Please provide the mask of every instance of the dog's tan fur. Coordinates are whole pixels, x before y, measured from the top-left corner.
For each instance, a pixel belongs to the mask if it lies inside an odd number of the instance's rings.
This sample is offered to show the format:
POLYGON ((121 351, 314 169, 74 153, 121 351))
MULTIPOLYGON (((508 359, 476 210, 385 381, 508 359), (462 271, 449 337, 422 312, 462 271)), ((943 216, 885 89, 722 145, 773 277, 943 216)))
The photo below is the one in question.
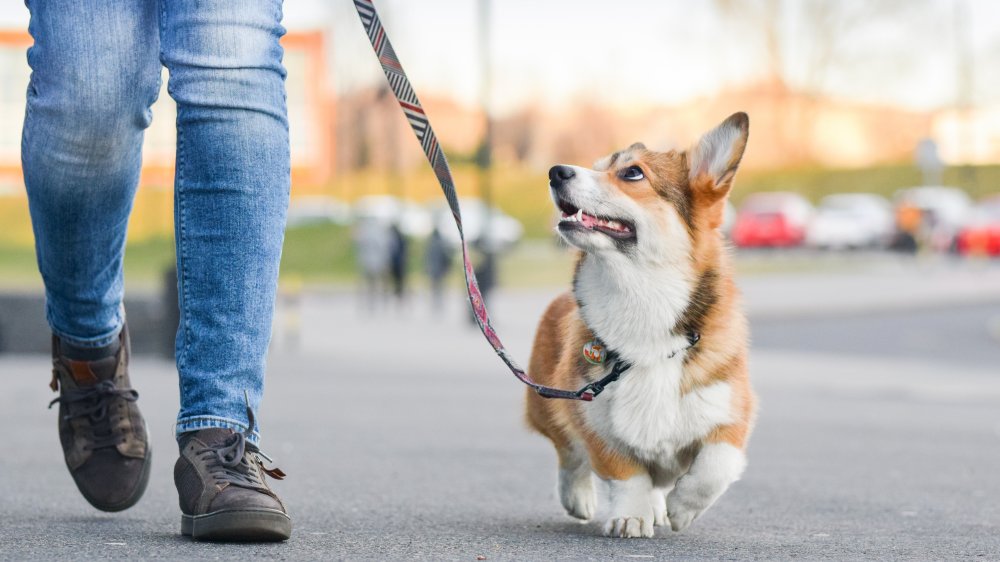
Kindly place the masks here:
MULTIPOLYGON (((741 129, 743 134, 734 141, 729 159, 714 171, 690 168, 706 142, 688 151, 653 152, 638 144, 599 161, 595 167, 602 185, 620 192, 660 218, 684 223, 690 240, 689 256, 692 291, 676 324, 664 328, 678 335, 696 328, 702 339, 684 355, 678 395, 682 397, 721 382, 728 385, 730 392, 730 415, 727 422, 715 426, 675 451, 680 464, 689 467, 695 454, 708 444, 725 443, 744 451, 753 424, 756 400, 750 385, 748 370, 748 330, 729 258, 718 230, 722 220, 725 200, 746 144, 747 121, 745 114, 736 114, 724 124, 741 129), (628 166, 640 166, 647 181, 624 181, 618 173, 628 166)), ((544 399, 529 389, 527 396, 527 420, 530 426, 553 441, 562 469, 578 460, 573 448, 583 444, 592 469, 603 480, 622 481, 658 470, 627 447, 618 446, 601 437, 583 413, 591 404, 584 402, 544 399)), ((584 320, 575 294, 566 292, 551 303, 540 321, 528 371, 540 384, 572 390, 603 376, 607 372, 589 365, 582 357, 581 348, 595 336, 584 320)), ((580 252, 579 261, 586 259, 586 253, 580 252)), ((663 404, 665 409, 676 405, 663 404)))

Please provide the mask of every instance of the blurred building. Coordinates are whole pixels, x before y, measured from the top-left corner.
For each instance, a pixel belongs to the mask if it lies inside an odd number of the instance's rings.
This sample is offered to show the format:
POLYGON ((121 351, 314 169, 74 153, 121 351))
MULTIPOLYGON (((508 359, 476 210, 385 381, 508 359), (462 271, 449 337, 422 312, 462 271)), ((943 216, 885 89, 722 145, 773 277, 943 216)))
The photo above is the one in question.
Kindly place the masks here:
MULTIPOLYGON (((340 96, 337 103, 339 117, 337 121, 336 136, 338 140, 336 161, 338 170, 356 170, 370 168, 385 170, 407 170, 424 165, 425 158, 393 94, 387 87, 380 85, 360 89, 340 96)), ((422 92, 417 92, 450 159, 454 161, 474 153, 482 139, 485 129, 485 120, 481 109, 464 105, 449 97, 422 92)))
MULTIPOLYGON (((957 111, 946 109, 920 111, 894 106, 825 97, 792 90, 782 82, 770 80, 733 87, 677 105, 619 107, 583 99, 555 107, 531 106, 494 118, 493 145, 497 163, 515 163, 542 171, 556 162, 587 165, 600 156, 640 140, 653 149, 684 148, 731 113, 742 110, 750 114, 753 140, 743 161, 747 169, 776 169, 806 166, 853 168, 892 163, 912 162, 915 148, 922 138, 936 139, 946 164, 989 163, 1000 161, 1000 107, 957 111)), ((337 167, 344 171, 370 168, 408 170, 423 165, 423 157, 392 96, 375 87, 346 94, 339 100, 337 167)), ((422 98, 443 147, 454 162, 471 156, 481 140, 486 120, 482 111, 440 95, 428 94, 422 98)))
MULTIPOLYGON (((289 32, 282 40, 285 51, 284 64, 288 70, 287 87, 291 143, 293 192, 297 194, 320 192, 329 181, 333 172, 334 160, 335 103, 327 84, 330 77, 325 57, 325 34, 321 31, 289 32)), ((25 106, 25 96, 30 73, 26 60, 26 50, 32 43, 31 37, 23 30, 0 30, 0 195, 16 195, 24 193, 20 165, 20 138, 25 106)), ((166 79, 153 110, 155 120, 146 132, 141 184, 147 188, 169 191, 172 187, 175 147, 175 104, 166 91, 166 79)), ((143 202, 137 203, 140 211, 143 202)))
POLYGON ((935 119, 932 137, 939 143, 942 158, 946 161, 974 164, 996 163, 1000 160, 1000 104, 987 107, 945 111, 935 119))
MULTIPOLYGON (((942 111, 924 112, 817 96, 795 91, 778 81, 765 81, 729 88, 714 95, 671 106, 610 107, 587 103, 571 105, 548 112, 532 108, 497 122, 498 154, 521 155, 534 167, 544 167, 555 162, 588 164, 599 156, 637 141, 646 143, 651 149, 685 148, 731 113, 742 110, 750 113, 752 141, 743 162, 746 169, 776 169, 809 165, 836 167, 861 167, 885 163, 910 162, 918 140, 935 136, 938 122, 948 115, 942 111)), ((957 151, 947 154, 962 163, 970 155, 957 151)), ((1000 158, 994 149, 994 160, 1000 158)))
POLYGON ((9 195, 22 190, 20 159, 21 125, 24 116, 26 91, 30 72, 27 65, 25 51, 31 43, 31 39, 26 32, 0 30, 0 195, 9 195))

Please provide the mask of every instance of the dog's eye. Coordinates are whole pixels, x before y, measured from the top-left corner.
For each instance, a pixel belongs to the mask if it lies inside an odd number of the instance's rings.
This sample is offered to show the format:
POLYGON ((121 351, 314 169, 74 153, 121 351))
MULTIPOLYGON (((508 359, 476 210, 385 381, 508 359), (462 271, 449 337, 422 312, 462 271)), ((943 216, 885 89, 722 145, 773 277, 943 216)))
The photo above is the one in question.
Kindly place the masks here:
POLYGON ((642 169, 637 166, 631 166, 621 171, 619 175, 623 180, 630 181, 638 181, 644 179, 644 175, 642 169))

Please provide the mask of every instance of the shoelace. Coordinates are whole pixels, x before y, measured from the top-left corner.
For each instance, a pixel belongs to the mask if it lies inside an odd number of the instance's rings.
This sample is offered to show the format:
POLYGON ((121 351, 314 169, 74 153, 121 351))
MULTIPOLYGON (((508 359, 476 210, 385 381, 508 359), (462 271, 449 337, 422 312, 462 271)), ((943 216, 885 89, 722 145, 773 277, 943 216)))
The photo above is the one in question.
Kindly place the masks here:
POLYGON ((285 473, 278 468, 269 469, 263 466, 262 457, 270 462, 272 460, 249 440, 256 424, 253 413, 248 404, 247 409, 249 423, 246 432, 235 433, 220 444, 205 447, 195 452, 206 460, 211 476, 218 481, 241 487, 266 493, 270 493, 261 476, 261 472, 278 480, 284 479, 285 473))
POLYGON ((118 389, 112 380, 104 380, 95 385, 75 389, 63 390, 62 394, 49 403, 49 408, 58 403, 64 404, 67 413, 62 417, 66 422, 76 418, 88 417, 90 423, 88 427, 92 443, 87 449, 95 449, 115 446, 124 441, 124 437, 117 423, 118 419, 110 413, 110 404, 116 399, 123 399, 132 403, 138 399, 138 392, 133 389, 118 389))

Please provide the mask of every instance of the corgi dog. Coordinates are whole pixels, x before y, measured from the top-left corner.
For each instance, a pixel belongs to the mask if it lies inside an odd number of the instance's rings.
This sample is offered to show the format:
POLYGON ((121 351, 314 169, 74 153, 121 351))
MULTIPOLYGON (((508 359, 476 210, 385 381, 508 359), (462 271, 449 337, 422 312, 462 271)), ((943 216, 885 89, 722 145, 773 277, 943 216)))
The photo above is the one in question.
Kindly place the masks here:
POLYGON ((652 152, 639 143, 597 161, 593 169, 559 165, 549 171, 551 197, 563 216, 556 229, 565 242, 580 250, 571 291, 553 300, 543 315, 534 341, 529 371, 537 383, 572 390, 608 376, 617 365, 627 368, 591 402, 547 399, 528 389, 526 408, 527 424, 553 442, 558 458, 558 496, 569 515, 586 521, 594 518, 598 506, 592 472, 605 481, 610 495, 603 532, 613 537, 652 537, 656 526, 669 525, 675 532, 686 528, 740 478, 746 464, 745 450, 755 417, 756 401, 748 375, 748 327, 721 232, 725 202, 748 140, 749 122, 746 113, 736 113, 705 135, 688 151, 652 152))

